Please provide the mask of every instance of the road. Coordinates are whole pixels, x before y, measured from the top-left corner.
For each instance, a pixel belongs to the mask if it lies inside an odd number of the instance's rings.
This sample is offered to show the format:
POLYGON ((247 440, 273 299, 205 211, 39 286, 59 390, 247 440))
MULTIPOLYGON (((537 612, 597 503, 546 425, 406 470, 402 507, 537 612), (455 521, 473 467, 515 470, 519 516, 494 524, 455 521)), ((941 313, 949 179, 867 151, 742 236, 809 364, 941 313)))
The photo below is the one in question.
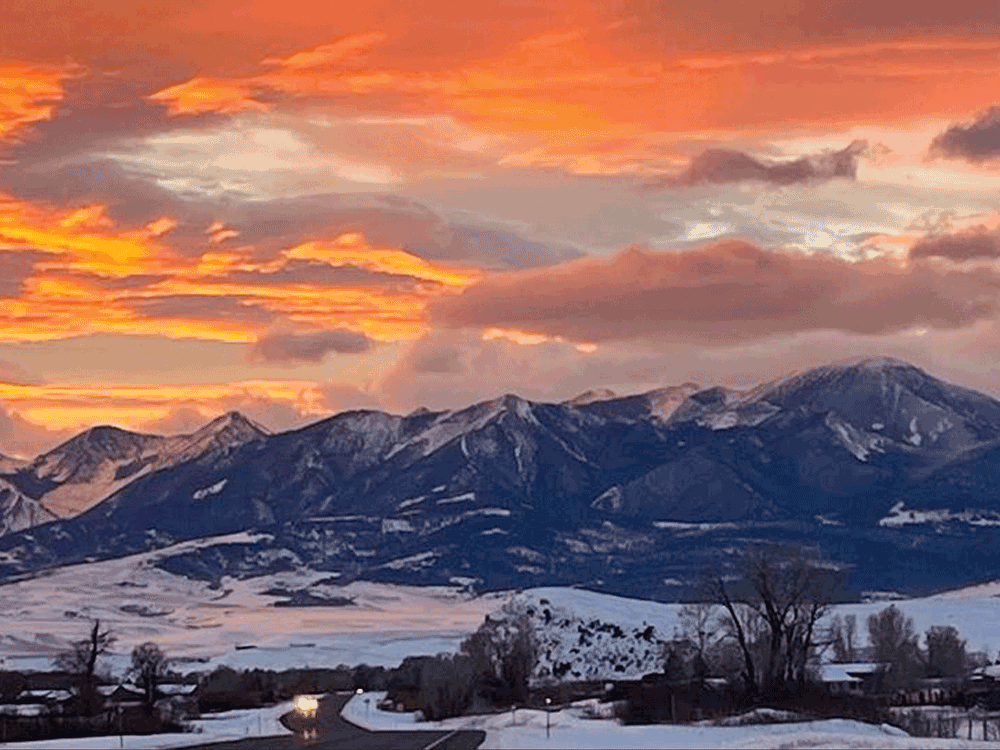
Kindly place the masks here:
POLYGON ((296 750, 303 748, 315 750, 421 750, 438 741, 431 750, 474 750, 485 740, 485 732, 478 730, 464 730, 454 733, 446 731, 387 731, 371 732, 345 721, 339 714, 351 695, 328 695, 320 701, 315 727, 316 731, 315 737, 306 737, 301 734, 275 736, 191 746, 190 750, 201 748, 216 750, 296 750))

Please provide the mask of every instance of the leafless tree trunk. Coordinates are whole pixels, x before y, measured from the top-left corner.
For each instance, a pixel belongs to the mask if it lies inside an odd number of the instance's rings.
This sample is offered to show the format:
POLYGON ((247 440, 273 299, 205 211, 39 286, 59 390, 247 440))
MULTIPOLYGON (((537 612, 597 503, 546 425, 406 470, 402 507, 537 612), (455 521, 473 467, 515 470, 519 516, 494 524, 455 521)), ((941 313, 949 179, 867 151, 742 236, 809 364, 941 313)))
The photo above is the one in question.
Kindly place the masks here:
POLYGON ((77 676, 79 680, 79 695, 80 707, 84 713, 91 715, 100 709, 100 699, 96 689, 96 672, 99 657, 109 652, 116 639, 109 630, 101 631, 99 619, 94 622, 88 638, 75 642, 70 651, 59 654, 54 661, 56 667, 77 676))

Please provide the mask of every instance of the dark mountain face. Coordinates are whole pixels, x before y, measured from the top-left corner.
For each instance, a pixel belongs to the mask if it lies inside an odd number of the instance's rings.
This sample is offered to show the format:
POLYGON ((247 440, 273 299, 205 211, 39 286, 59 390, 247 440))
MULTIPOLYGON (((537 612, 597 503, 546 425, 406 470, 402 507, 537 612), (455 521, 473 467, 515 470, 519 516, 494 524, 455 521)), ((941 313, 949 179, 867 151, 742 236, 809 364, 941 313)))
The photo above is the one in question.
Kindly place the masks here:
POLYGON ((607 591, 675 599, 706 570, 727 565, 740 547, 755 539, 817 545, 833 560, 851 569, 856 587, 918 591, 999 574, 1000 488, 993 468, 1000 457, 1000 401, 942 382, 903 362, 879 358, 819 368, 744 392, 686 384, 626 398, 598 390, 561 404, 537 404, 509 395, 453 412, 416 411, 404 417, 369 411, 346 412, 295 431, 270 436, 232 414, 166 450, 161 438, 113 432, 83 436, 58 459, 42 457, 34 463, 36 481, 84 475, 90 466, 149 459, 149 468, 85 513, 0 538, 0 576, 91 557, 117 556, 182 540, 253 530, 268 534, 265 541, 229 544, 167 558, 162 565, 178 572, 211 577, 259 573, 280 565, 310 565, 352 577, 422 583, 476 580, 489 587, 584 583, 607 591))

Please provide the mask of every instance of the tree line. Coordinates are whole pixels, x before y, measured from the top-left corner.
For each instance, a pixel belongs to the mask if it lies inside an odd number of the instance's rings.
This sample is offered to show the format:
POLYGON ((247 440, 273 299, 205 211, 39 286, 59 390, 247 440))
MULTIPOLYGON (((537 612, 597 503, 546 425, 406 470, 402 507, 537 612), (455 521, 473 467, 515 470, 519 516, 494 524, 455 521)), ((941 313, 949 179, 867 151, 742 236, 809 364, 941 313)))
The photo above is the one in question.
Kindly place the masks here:
POLYGON ((868 648, 861 646, 856 615, 830 616, 835 604, 846 602, 843 573, 813 554, 772 545, 751 547, 741 556, 742 575, 715 574, 703 580, 701 600, 684 605, 679 615, 688 657, 679 659, 677 642, 668 646, 664 670, 670 676, 700 678, 712 673, 736 678, 747 700, 776 699, 800 693, 818 674, 821 660, 843 663, 865 661, 880 664, 875 686, 880 692, 909 688, 923 678, 959 677, 984 663, 984 655, 971 656, 955 627, 934 625, 925 632, 923 648, 912 622, 895 604, 867 617, 868 648))

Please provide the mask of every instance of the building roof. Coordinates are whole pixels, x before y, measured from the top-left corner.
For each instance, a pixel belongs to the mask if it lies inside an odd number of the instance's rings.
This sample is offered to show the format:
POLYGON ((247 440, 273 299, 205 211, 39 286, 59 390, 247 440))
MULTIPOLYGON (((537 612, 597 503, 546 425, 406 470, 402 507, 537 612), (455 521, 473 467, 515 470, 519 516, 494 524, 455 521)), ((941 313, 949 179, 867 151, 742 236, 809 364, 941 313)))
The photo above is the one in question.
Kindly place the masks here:
POLYGON ((189 684, 170 683, 166 684, 161 684, 157 686, 157 689, 161 694, 169 696, 180 695, 188 695, 194 692, 199 687, 195 684, 189 684))
POLYGON ((69 690, 61 689, 31 689, 22 691, 18 698, 29 698, 44 701, 55 701, 59 702, 68 700, 72 698, 72 694, 69 690))
POLYGON ((820 678, 822 682, 861 682, 864 677, 874 674, 882 665, 877 663, 858 662, 854 663, 830 664, 822 664, 820 678))
POLYGON ((983 678, 987 678, 995 680, 1000 679, 1000 665, 988 665, 973 671, 973 676, 978 676, 983 678))
POLYGON ((0 705, 0 714, 4 714, 10 716, 38 716, 44 714, 50 709, 50 705, 39 703, 32 704, 4 704, 0 705))

